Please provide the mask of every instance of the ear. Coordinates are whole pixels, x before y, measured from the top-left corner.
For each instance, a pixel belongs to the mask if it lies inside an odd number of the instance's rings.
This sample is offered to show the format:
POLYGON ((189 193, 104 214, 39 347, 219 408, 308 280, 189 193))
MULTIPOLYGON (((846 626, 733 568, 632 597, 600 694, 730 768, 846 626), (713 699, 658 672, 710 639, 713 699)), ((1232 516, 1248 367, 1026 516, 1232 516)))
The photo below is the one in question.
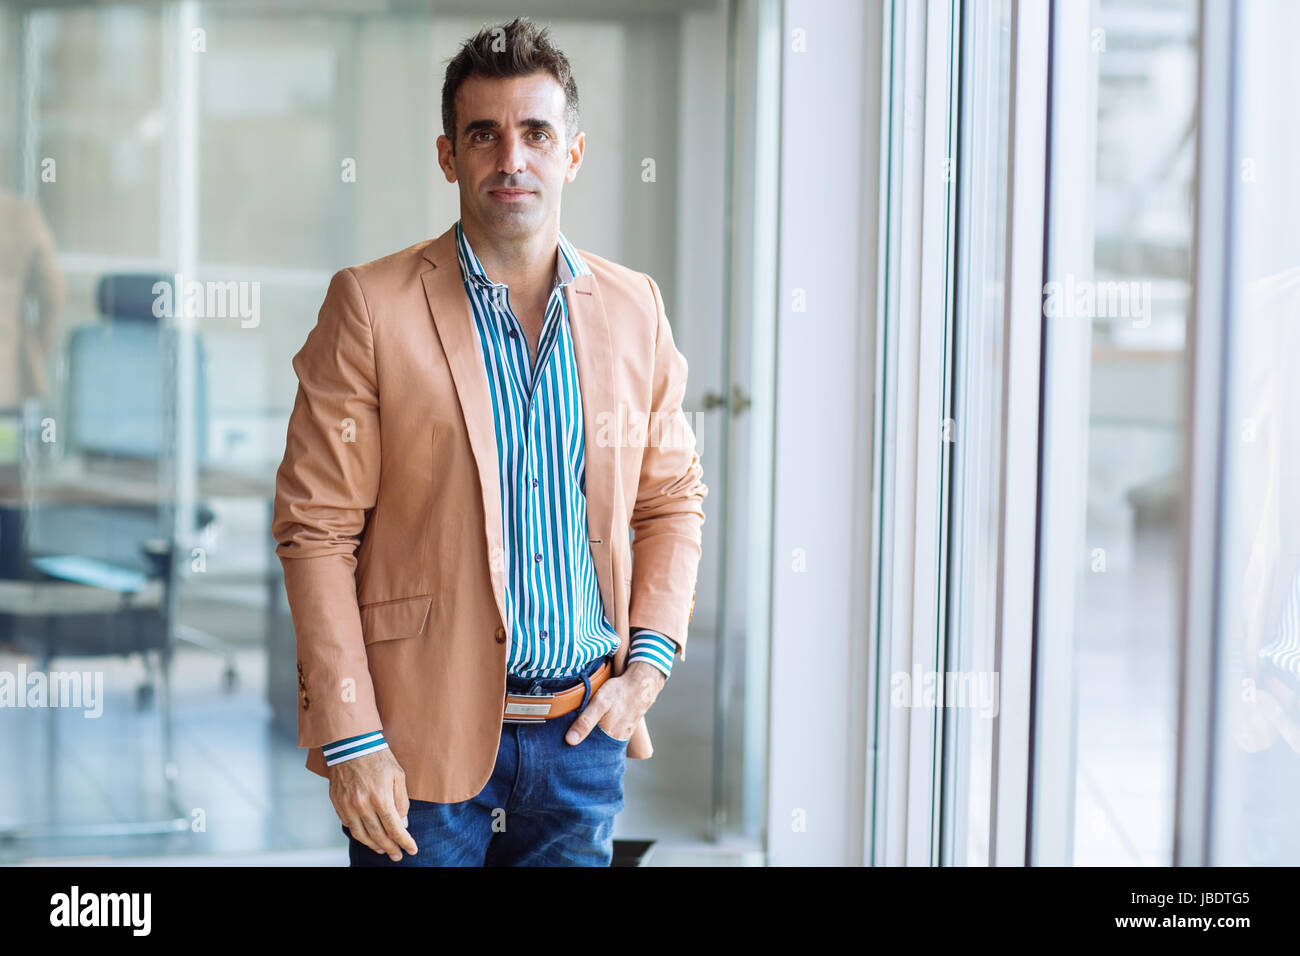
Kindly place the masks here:
POLYGON ((565 176, 565 182, 572 182, 575 178, 582 163, 585 146, 585 134, 579 130, 570 144, 568 151, 569 161, 565 176))
POLYGON ((436 144, 439 165, 443 172, 447 182, 454 184, 457 180, 457 175, 451 142, 445 135, 441 135, 436 139, 436 144))

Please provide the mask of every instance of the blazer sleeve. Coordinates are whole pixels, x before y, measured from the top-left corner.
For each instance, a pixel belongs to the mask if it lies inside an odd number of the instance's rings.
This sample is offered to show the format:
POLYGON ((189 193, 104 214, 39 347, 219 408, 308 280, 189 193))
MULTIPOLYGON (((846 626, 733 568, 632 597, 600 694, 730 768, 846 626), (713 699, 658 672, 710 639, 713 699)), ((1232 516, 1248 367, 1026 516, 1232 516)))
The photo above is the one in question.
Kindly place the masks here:
POLYGON ((684 662, 688 624, 693 610, 695 586, 701 553, 703 515, 702 502, 707 494, 693 432, 682 407, 687 378, 687 361, 675 346, 659 287, 647 274, 657 318, 653 364, 652 398, 646 444, 643 450, 636 500, 631 514, 633 575, 628 623, 630 629, 642 628, 663 634, 675 641, 681 658, 684 662))
POLYGON ((381 725, 368 666, 357 597, 356 554, 367 518, 376 501, 380 469, 379 405, 371 321, 360 285, 350 268, 333 275, 316 324, 292 362, 299 384, 287 431, 285 456, 277 474, 272 529, 281 565, 297 643, 299 695, 298 746, 310 748, 376 731, 381 725))

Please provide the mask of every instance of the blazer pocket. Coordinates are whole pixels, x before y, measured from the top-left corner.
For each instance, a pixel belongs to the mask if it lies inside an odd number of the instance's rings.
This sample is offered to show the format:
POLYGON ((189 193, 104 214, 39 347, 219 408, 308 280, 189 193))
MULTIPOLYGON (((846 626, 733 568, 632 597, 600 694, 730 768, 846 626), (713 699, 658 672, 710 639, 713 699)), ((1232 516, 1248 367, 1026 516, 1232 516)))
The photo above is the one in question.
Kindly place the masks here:
POLYGON ((432 601, 432 595, 426 595, 363 605, 360 609, 360 613, 364 644, 368 646, 377 642, 421 636, 426 628, 432 601))

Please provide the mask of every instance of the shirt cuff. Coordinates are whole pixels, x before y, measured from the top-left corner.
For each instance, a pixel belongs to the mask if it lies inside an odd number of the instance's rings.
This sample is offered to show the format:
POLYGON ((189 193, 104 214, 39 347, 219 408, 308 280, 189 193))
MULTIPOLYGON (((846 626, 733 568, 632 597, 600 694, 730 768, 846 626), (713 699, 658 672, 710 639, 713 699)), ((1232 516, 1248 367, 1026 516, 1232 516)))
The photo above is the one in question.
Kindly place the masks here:
POLYGON ((648 629, 634 629, 631 635, 628 663, 635 661, 644 661, 657 667, 666 677, 670 676, 674 656, 677 652, 677 643, 661 633, 648 629))
POLYGON ((377 732, 351 737, 325 745, 322 749, 328 767, 361 756, 389 748, 381 732, 377 732))

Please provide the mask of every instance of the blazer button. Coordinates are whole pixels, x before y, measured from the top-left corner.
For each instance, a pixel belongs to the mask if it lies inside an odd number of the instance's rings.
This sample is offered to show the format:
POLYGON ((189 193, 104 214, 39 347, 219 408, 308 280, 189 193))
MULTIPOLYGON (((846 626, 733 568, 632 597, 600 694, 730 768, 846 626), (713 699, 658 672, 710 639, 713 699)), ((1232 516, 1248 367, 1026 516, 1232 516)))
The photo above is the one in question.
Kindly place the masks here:
POLYGON ((496 642, 499 644, 504 644, 506 640, 506 632, 504 626, 499 626, 496 631, 496 642))

